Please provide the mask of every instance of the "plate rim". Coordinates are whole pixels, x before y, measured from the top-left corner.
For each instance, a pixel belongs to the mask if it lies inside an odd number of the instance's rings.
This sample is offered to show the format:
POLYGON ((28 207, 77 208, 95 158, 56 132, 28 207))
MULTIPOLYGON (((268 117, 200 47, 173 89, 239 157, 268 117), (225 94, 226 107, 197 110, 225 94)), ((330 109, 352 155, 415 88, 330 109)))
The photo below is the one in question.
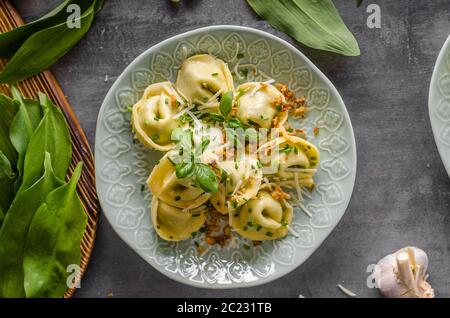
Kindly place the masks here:
MULTIPOLYGON (((167 43, 179 40, 185 37, 214 30, 220 30, 240 32, 241 31, 252 33, 262 37, 266 37, 279 43, 301 58, 304 63, 309 67, 325 82, 339 103, 343 104, 343 115, 345 119, 349 124, 350 140, 354 146, 354 151, 351 155, 355 165, 354 171, 351 171, 350 178, 351 183, 350 188, 350 195, 343 201, 344 211, 339 220, 319 244, 315 247, 307 258, 298 264, 294 265, 281 275, 273 274, 261 280, 257 280, 238 285, 228 284, 204 284, 187 280, 178 275, 174 275, 152 264, 135 249, 113 225, 113 221, 108 215, 108 213, 103 213, 114 231, 126 245, 130 247, 138 256, 147 262, 150 266, 169 279, 188 286, 199 288, 219 290, 228 289, 253 287, 267 284, 285 276, 297 269, 315 253, 339 224, 347 211, 348 207, 353 195, 357 171, 357 146, 352 123, 347 107, 337 89, 324 73, 306 56, 300 50, 290 43, 270 33, 252 27, 244 26, 219 24, 210 26, 202 27, 174 35, 153 45, 134 58, 133 61, 126 66, 110 88, 104 98, 98 114, 97 119, 95 138, 94 155, 95 160, 100 152, 97 134, 102 123, 100 119, 106 112, 106 101, 112 98, 121 80, 125 77, 129 70, 143 58, 153 51, 156 51, 167 43)), ((105 211, 103 207, 104 195, 98 190, 98 195, 101 208, 105 211)), ((97 189, 99 180, 96 176, 100 175, 99 167, 95 164, 96 186, 97 189)))
MULTIPOLYGON (((449 35, 440 50, 434 66, 429 88, 428 97, 428 111, 429 119, 432 130, 433 136, 442 164, 443 164, 448 176, 450 177, 450 163, 447 164, 444 158, 444 146, 440 140, 439 142, 439 132, 437 126, 433 122, 432 118, 434 109, 438 106, 431 102, 435 98, 431 96, 433 91, 437 86, 438 91, 437 82, 439 81, 438 74, 438 70, 441 65, 446 57, 446 53, 450 53, 450 35, 449 35)), ((439 101, 436 102, 439 103, 439 101)))

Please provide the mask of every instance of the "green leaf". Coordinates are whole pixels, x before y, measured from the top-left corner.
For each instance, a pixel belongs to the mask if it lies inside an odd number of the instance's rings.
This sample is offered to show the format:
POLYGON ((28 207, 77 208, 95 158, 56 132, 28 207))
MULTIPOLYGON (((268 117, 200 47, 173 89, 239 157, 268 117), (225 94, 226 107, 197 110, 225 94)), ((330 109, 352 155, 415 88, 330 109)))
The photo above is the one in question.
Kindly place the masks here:
POLYGON ((198 185, 205 191, 213 194, 217 192, 218 190, 218 180, 216 175, 210 166, 206 164, 200 163, 196 163, 195 166, 194 171, 195 179, 198 185))
POLYGON ((218 114, 212 113, 207 113, 205 114, 207 118, 214 122, 219 122, 221 123, 225 121, 225 120, 224 116, 218 114))
POLYGON ((81 242, 87 223, 87 217, 83 206, 77 194, 76 188, 82 169, 81 161, 76 168, 69 183, 58 188, 49 193, 44 202, 39 208, 35 214, 30 226, 25 247, 23 268, 24 272, 24 289, 27 297, 62 297, 67 289, 67 281, 72 272, 68 272, 68 266, 72 264, 79 265, 81 260, 81 242))
POLYGON ((91 5, 82 15, 79 19, 81 28, 68 28, 66 21, 37 32, 30 36, 22 45, 7 64, 0 74, 0 83, 13 83, 29 77, 47 69, 64 55, 86 34, 90 27, 94 17, 97 1, 94 1, 91 5))
POLYGON ((193 161, 189 161, 191 162, 185 162, 177 164, 176 165, 175 167, 176 171, 176 177, 180 179, 189 177, 193 175, 194 171, 194 165, 193 161))
POLYGON ((232 107, 233 97, 233 93, 234 92, 230 91, 222 95, 219 106, 220 111, 224 117, 227 117, 231 111, 232 107))
POLYGON ((176 142, 176 143, 180 145, 181 148, 184 152, 189 153, 192 151, 192 135, 190 130, 186 130, 182 128, 177 128, 172 131, 171 138, 171 140, 176 142))
MULTIPOLYGON (((25 155, 30 139, 42 118, 42 110, 41 106, 38 102, 24 98, 15 86, 11 86, 11 92, 16 101, 19 103, 18 110, 11 124, 9 134, 12 145, 14 146, 18 154, 16 166, 18 173, 18 177, 15 183, 15 191, 17 191, 21 184, 23 176, 23 170, 25 155)), ((42 165, 43 158, 37 163, 42 165)))
POLYGON ((245 128, 245 126, 239 119, 234 117, 227 120, 227 123, 229 127, 234 129, 241 128, 245 128))
MULTIPOLYGON (((50 154, 46 153, 44 163, 44 173, 38 181, 30 187, 17 195, 14 199, 7 213, 0 231, 0 297, 25 297, 24 287, 23 256, 27 234, 34 215, 43 202, 48 193, 63 183, 55 175, 52 168, 50 154)), ((49 246, 44 247, 49 249, 49 246)))
POLYGON ((23 179, 20 191, 29 187, 42 175, 42 166, 41 162, 43 161, 45 152, 51 153, 52 165, 55 175, 63 181, 71 160, 72 148, 70 136, 66 120, 60 109, 53 104, 46 95, 39 93, 40 103, 44 110, 44 116, 31 138, 27 148, 25 157, 23 179))
POLYGON ((0 224, 1 226, 4 215, 4 211, 8 210, 12 201, 14 197, 14 181, 16 176, 13 170, 10 161, 6 157, 0 149, 0 224))
POLYGON ((265 1, 257 0, 246 0, 257 14, 267 21, 272 27, 289 35, 305 45, 313 48, 332 52, 348 56, 356 56, 360 55, 360 50, 357 42, 352 33, 348 30, 331 0, 322 0, 318 1, 304 0, 269 0, 265 1))
POLYGON ((11 124, 18 110, 19 106, 18 102, 6 96, 7 95, 0 94, 0 114, 1 112, 0 121, 0 149, 3 153, 8 159, 12 166, 16 167, 17 157, 17 153, 12 143, 11 142, 9 133, 11 124))
POLYGON ((58 24, 65 22, 71 13, 67 11, 67 7, 71 4, 76 4, 80 6, 81 12, 84 12, 92 2, 89 0, 66 0, 51 11, 39 19, 16 28, 10 31, 0 34, 0 57, 6 58, 10 58, 30 36, 39 31, 58 24))

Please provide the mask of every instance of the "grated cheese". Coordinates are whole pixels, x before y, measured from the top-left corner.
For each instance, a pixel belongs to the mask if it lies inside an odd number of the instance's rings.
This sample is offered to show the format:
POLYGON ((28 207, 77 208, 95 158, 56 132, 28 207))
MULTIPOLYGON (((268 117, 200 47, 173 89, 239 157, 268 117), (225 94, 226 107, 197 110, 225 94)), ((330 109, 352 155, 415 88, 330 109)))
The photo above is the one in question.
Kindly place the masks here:
POLYGON ((351 291, 340 284, 337 284, 338 288, 345 294, 348 296, 353 298, 356 297, 356 294, 351 291))

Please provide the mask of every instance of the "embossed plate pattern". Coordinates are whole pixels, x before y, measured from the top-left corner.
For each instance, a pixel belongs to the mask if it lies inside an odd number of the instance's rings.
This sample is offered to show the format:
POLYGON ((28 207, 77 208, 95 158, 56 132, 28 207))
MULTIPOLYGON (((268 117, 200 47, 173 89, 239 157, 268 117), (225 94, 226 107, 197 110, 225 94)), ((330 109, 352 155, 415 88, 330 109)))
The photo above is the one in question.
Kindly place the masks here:
POLYGON ((449 36, 440 52, 436 63, 431 81, 429 93, 429 114, 434 136, 441 158, 448 174, 450 177, 450 36, 449 36))
POLYGON ((210 288, 230 288, 252 286, 263 284, 286 274, 302 264, 323 241, 342 217, 349 202, 354 185, 356 169, 356 148, 351 123, 342 99, 332 84, 302 53, 286 42, 266 33, 251 28, 232 26, 214 26, 191 31, 166 40, 144 52, 127 67, 108 92, 100 111, 97 125, 95 155, 98 194, 106 217, 123 240, 158 271, 175 280, 194 286, 210 288), (243 54, 240 64, 254 63, 259 72, 250 72, 247 81, 266 80, 265 75, 287 84, 299 95, 307 95, 310 112, 303 122, 292 122, 296 126, 306 127, 308 138, 320 148, 322 161, 315 179, 317 183, 316 189, 304 203, 313 215, 309 218, 297 209, 292 226, 298 236, 289 235, 281 240, 265 242, 256 248, 246 249, 245 245, 253 245, 248 240, 234 236, 228 247, 221 249, 215 246, 199 257, 192 239, 181 242, 166 242, 158 238, 151 225, 149 207, 151 196, 144 184, 156 161, 161 157, 161 153, 147 150, 138 143, 133 141, 127 108, 138 100, 148 84, 169 79, 174 82, 178 67, 184 58, 196 53, 211 53, 226 60, 233 70, 238 52, 243 54), (316 126, 320 128, 318 136, 314 136, 312 129, 316 126))

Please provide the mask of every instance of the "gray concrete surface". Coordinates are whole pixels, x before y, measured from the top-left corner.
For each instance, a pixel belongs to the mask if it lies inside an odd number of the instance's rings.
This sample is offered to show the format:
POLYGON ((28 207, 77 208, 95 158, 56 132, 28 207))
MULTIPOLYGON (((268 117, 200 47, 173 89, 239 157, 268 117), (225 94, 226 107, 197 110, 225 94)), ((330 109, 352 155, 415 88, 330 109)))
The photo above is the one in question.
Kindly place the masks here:
MULTIPOLYGON (((450 31, 450 4, 448 0, 366 0, 362 7, 356 8, 353 1, 335 0, 336 4, 348 26, 354 33, 361 47, 361 57, 349 58, 321 52, 298 46, 331 80, 340 92, 348 108, 355 132, 358 154, 358 167, 356 183, 352 199, 346 214, 331 235, 306 263, 288 275, 276 281, 260 287, 219 291, 193 288, 172 281, 157 272, 122 242, 103 217, 100 222, 96 244, 87 274, 76 297, 105 297, 111 292, 116 297, 255 297, 298 297, 300 293, 306 297, 345 297, 335 286, 339 282, 357 293, 359 297, 378 297, 377 290, 366 288, 366 267, 384 255, 408 244, 416 245, 426 250, 430 259, 430 280, 438 296, 450 297, 450 180, 445 171, 434 142, 427 112, 428 87, 437 55, 450 31), (379 4, 382 11, 382 29, 369 29, 366 25, 366 6, 369 2, 379 4)), ((109 0, 88 34, 74 49, 55 65, 53 69, 93 147, 97 114, 104 97, 115 79, 134 58, 149 47, 173 35, 200 27, 217 24, 231 24, 251 26, 267 31, 292 42, 287 36, 274 30, 256 16, 243 0, 184 0, 180 6, 172 6, 168 0, 109 0)), ((59 0, 16 1, 15 3, 27 20, 34 19, 54 6, 59 0)))

